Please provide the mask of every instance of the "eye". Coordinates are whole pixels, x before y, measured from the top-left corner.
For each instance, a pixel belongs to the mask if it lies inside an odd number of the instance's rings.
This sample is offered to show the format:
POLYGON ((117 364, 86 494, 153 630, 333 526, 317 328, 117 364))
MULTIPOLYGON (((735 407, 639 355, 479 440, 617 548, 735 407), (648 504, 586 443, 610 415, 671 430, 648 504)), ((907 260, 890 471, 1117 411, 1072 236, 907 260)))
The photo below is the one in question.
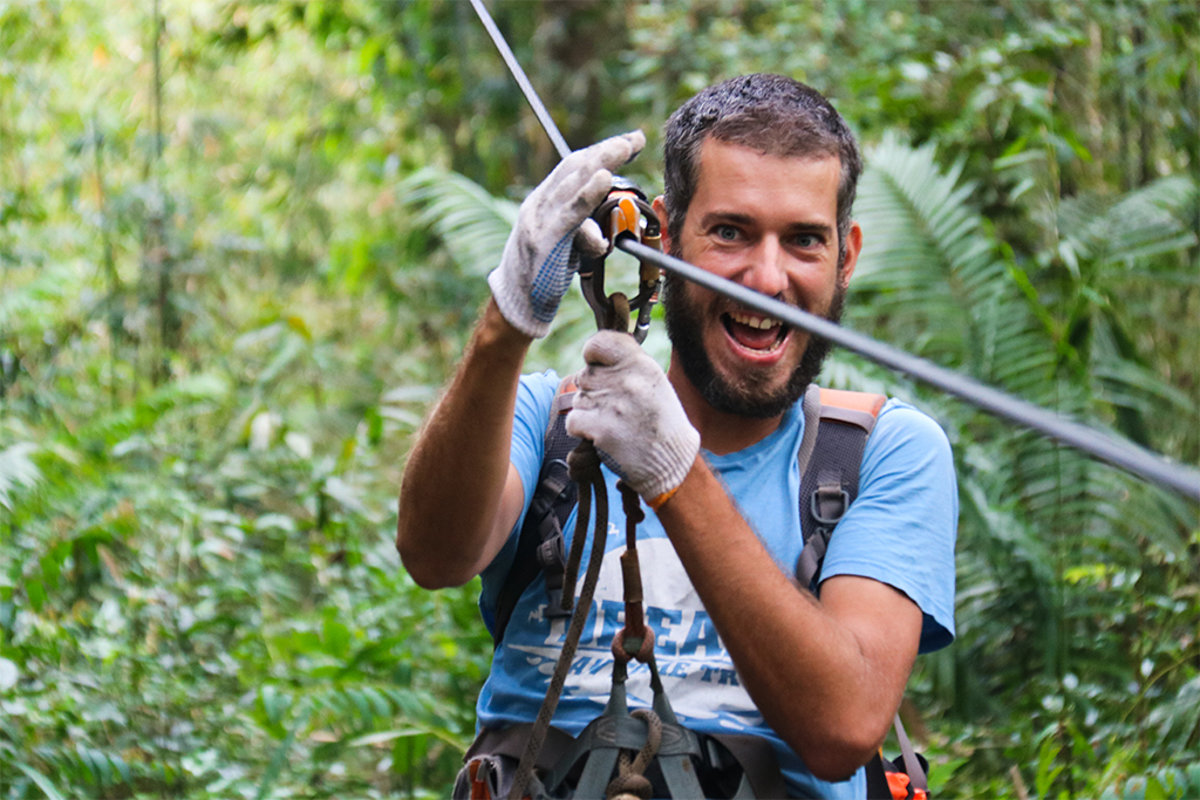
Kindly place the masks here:
POLYGON ((792 237, 793 244, 798 247, 805 249, 816 247, 822 244, 822 238, 816 234, 810 233, 799 233, 792 237))
POLYGON ((734 226, 726 224, 721 224, 714 227, 713 231, 716 237, 722 241, 729 242, 736 241, 740 234, 739 230, 734 226))

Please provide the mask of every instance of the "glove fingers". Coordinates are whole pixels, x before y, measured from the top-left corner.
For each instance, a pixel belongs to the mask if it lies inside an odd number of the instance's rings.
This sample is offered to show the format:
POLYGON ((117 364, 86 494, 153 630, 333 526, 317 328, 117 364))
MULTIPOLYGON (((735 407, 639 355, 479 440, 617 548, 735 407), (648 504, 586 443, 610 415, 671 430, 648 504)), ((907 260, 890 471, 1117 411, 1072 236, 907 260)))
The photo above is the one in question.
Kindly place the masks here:
POLYGON ((580 162, 583 168, 593 171, 603 168, 612 171, 630 161, 645 146, 645 136, 639 129, 631 132, 608 138, 568 156, 568 160, 576 155, 581 156, 580 162))
POLYGON ((613 183, 613 173, 606 169, 600 169, 592 174, 575 192, 568 194, 564 192, 558 205, 575 220, 588 217, 596 207, 601 204, 612 187, 613 183))
POLYGON ((612 170, 625 164, 638 154, 645 144, 645 136, 639 129, 605 139, 590 146, 570 153, 557 164, 550 174, 547 183, 554 183, 568 173, 581 170, 591 173, 602 168, 612 170))
POLYGON ((589 217, 581 225, 575 234, 574 245, 575 249, 585 255, 595 258, 603 256, 608 252, 609 242, 603 235, 599 226, 595 221, 589 217))
POLYGON ((611 413, 606 413, 606 409, 586 403, 583 407, 576 406, 568 413, 566 421, 566 429, 569 435, 594 441, 604 441, 611 437, 614 421, 611 413))
POLYGON ((640 130, 609 138, 582 150, 571 153, 557 165, 546 182, 547 192, 543 202, 539 197, 539 206, 543 203, 546 211, 563 207, 571 207, 585 215, 601 202, 612 185, 611 171, 626 163, 638 153, 644 145, 645 139, 640 130))
POLYGON ((600 331, 592 336, 586 343, 583 352, 583 357, 588 367, 602 367, 615 365, 626 358, 633 357, 642 352, 636 341, 627 334, 616 331, 600 331))

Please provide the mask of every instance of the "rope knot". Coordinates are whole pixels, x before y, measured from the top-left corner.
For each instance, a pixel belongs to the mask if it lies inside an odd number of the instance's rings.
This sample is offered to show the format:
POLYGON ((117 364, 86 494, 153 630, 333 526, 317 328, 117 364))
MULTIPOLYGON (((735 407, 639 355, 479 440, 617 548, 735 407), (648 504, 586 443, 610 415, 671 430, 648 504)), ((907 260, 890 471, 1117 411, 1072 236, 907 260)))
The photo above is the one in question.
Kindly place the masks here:
POLYGON ((593 443, 586 439, 581 441, 567 456, 567 463, 570 478, 577 483, 590 482, 594 481, 600 469, 601 459, 593 443))
POLYGON ((663 724, 658 715, 651 709, 639 709, 632 712, 631 716, 644 721, 647 726, 647 734, 645 743, 633 759, 626 750, 621 752, 618 763, 618 774, 609 784, 606 791, 607 800, 649 800, 653 791, 652 783, 644 775, 645 770, 656 756, 661 745, 663 724))
MULTIPOLYGON (((635 659, 647 664, 653 658, 655 641, 654 631, 646 626, 636 650, 631 650, 626 647, 625 638, 628 631, 623 627, 614 637, 611 648, 615 658, 622 663, 635 659)), ((638 639, 631 636, 631 641, 637 643, 638 639)))
POLYGON ((640 498, 638 494, 622 479, 618 481, 617 486, 621 494, 622 500, 623 510, 627 518, 627 521, 635 525, 641 523, 645 518, 645 514, 641 507, 640 498))

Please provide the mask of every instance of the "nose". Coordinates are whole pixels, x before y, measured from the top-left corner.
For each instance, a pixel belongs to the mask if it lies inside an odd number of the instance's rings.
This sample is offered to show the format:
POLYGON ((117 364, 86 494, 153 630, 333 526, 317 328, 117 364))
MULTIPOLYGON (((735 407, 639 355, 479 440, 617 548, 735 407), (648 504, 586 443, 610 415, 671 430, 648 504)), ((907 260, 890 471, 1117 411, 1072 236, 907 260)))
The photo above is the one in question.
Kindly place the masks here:
POLYGON ((742 285, 773 297, 782 295, 787 287, 786 254, 778 239, 774 236, 763 236, 755 246, 747 251, 747 259, 742 277, 742 285))

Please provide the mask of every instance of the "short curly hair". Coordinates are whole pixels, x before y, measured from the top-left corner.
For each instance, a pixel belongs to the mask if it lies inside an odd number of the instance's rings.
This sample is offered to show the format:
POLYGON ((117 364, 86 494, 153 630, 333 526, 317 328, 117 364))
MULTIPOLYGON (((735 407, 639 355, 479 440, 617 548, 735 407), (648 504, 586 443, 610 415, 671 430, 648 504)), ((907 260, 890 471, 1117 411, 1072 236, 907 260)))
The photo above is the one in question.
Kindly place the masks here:
POLYGON ((850 216, 862 163, 856 140, 841 116, 820 92, 787 76, 759 73, 736 77, 702 90, 672 114, 666 125, 664 151, 664 196, 670 232, 680 231, 696 189, 701 145, 708 136, 723 142, 747 146, 778 157, 839 157, 841 168, 837 197, 837 216, 839 263, 843 255, 850 224, 850 216))

